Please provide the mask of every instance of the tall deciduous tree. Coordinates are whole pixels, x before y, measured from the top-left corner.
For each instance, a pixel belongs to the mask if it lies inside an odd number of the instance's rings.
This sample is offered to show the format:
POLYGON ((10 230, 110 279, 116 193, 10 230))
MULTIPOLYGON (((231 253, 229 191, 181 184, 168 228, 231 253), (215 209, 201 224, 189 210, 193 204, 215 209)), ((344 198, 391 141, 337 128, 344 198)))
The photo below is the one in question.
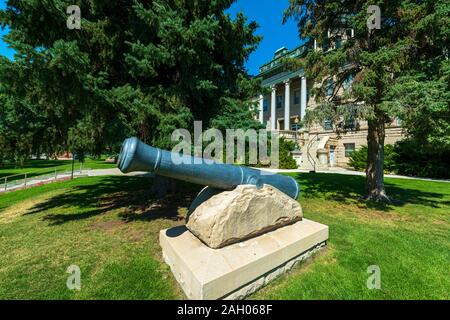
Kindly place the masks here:
MULTIPOLYGON (((0 11, 0 25, 9 27, 10 33, 4 38, 16 52, 13 62, 0 57, 0 79, 3 93, 9 97, 12 109, 18 116, 25 110, 35 116, 27 119, 36 123, 33 129, 17 128, 32 136, 27 141, 43 146, 43 152, 56 152, 66 149, 92 152, 98 154, 106 150, 117 150, 123 138, 129 135, 137 135, 148 143, 163 147, 170 146, 170 134, 174 128, 191 128, 194 119, 206 121, 205 127, 231 105, 235 106, 237 101, 248 101, 239 107, 239 112, 248 113, 250 99, 258 88, 257 82, 247 76, 244 63, 261 39, 253 34, 257 26, 240 14, 234 20, 224 12, 234 1, 230 0, 203 1, 187 0, 156 0, 152 1, 134 0, 8 0, 4 10, 0 11), (78 5, 81 10, 81 29, 71 29, 66 26, 68 17, 66 10, 69 5, 78 5), (242 91, 242 82, 253 89, 242 91)), ((13 131, 1 131, 14 141, 13 131)))
MULTIPOLYGON (((348 36, 353 28, 354 36, 342 43, 341 47, 327 52, 311 50, 301 62, 309 76, 319 84, 312 92, 320 102, 319 107, 310 114, 310 118, 319 118, 324 115, 338 122, 338 128, 347 129, 348 118, 355 117, 368 121, 368 158, 366 170, 367 180, 367 198, 379 201, 390 201, 385 192, 383 170, 385 128, 394 116, 404 116, 408 124, 418 121, 425 123, 420 128, 431 140, 433 123, 440 120, 426 119, 425 114, 431 115, 431 110, 442 119, 448 110, 448 80, 449 3, 444 0, 424 0, 420 1, 406 0, 364 0, 360 1, 342 0, 291 0, 284 19, 293 18, 297 21, 301 38, 310 41, 316 40, 319 47, 324 47, 339 40, 341 31, 347 31, 348 36), (381 13, 378 30, 373 11, 368 10, 371 5, 377 5, 381 13), (354 79, 351 89, 344 90, 349 79, 354 79), (420 103, 411 103, 415 97, 421 97, 420 103), (432 100, 433 106, 426 106, 432 100), (331 91, 331 95, 327 95, 325 91, 331 91)), ((448 122, 440 127, 447 131, 441 133, 442 138, 448 130, 448 122)))

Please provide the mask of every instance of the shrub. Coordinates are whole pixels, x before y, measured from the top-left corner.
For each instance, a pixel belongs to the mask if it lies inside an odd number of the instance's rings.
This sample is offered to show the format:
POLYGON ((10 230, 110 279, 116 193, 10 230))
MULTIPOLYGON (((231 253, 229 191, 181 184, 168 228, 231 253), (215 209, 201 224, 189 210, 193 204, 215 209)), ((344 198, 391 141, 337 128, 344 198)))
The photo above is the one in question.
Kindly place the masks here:
MULTIPOLYGON (((295 160, 293 158, 290 151, 294 151, 295 143, 291 141, 287 140, 283 137, 280 137, 279 142, 279 168, 282 169, 297 169, 297 164, 295 160)), ((259 161, 256 167, 269 167, 269 165, 262 165, 259 161)), ((270 140, 268 140, 268 145, 267 147, 269 154, 271 149, 270 140)))
POLYGON ((396 172, 403 175, 436 178, 450 178, 450 150, 440 149, 422 145, 411 139, 406 139, 397 143, 394 148, 395 150, 395 155, 393 161, 395 162, 396 172))
MULTIPOLYGON (((351 154, 350 159, 348 164, 356 170, 360 171, 364 171, 366 168, 368 150, 367 146, 363 146, 351 154)), ((393 145, 385 145, 384 150, 384 171, 391 173, 396 171, 396 167, 395 158, 396 157, 395 152, 393 145)))
POLYGON ((279 165, 280 169, 297 169, 297 164, 295 160, 293 158, 291 154, 291 151, 293 151, 295 146, 295 142, 289 141, 283 138, 280 138, 279 147, 279 161, 280 159, 279 165))
MULTIPOLYGON (((386 145, 385 149, 384 166, 385 172, 409 176, 435 178, 450 178, 450 150, 441 150, 420 144, 412 139, 406 139, 396 143, 395 145, 386 145)), ((361 171, 365 170, 367 159, 367 146, 363 146, 352 154, 350 158, 349 165, 355 169, 361 171)))
POLYGON ((363 146, 359 149, 354 151, 349 158, 348 166, 349 165, 350 166, 356 170, 361 171, 365 170, 367 161, 367 146, 363 146))

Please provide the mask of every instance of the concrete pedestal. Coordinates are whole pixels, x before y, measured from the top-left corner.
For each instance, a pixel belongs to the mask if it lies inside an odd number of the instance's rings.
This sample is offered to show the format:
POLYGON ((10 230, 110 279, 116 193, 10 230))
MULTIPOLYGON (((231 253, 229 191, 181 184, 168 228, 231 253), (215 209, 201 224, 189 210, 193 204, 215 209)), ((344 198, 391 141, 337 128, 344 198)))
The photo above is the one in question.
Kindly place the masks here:
POLYGON ((294 160, 296 161, 297 167, 300 167, 302 164, 302 154, 301 150, 295 150, 291 152, 291 154, 294 160))
POLYGON ((326 166, 328 163, 328 150, 324 148, 322 149, 317 149, 317 157, 318 155, 319 162, 322 166, 326 166))
POLYGON ((292 225, 283 227, 254 238, 219 249, 211 249, 202 242, 183 226, 173 228, 160 231, 160 243, 165 261, 170 267, 176 279, 189 299, 241 299, 254 292, 293 267, 300 261, 304 260, 324 246, 328 237, 328 227, 310 220, 304 219, 292 225))

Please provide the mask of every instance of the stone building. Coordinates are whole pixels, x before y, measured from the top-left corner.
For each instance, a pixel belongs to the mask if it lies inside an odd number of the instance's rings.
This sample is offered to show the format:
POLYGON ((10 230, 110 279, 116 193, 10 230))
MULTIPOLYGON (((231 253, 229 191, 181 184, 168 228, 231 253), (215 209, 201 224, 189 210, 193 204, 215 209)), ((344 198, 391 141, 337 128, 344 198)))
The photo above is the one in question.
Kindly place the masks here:
MULTIPOLYGON (((345 133, 337 134, 330 122, 318 123, 308 128, 300 128, 299 122, 303 119, 307 109, 315 107, 316 102, 310 95, 310 90, 315 84, 313 79, 307 79, 302 69, 294 70, 287 69, 283 63, 287 57, 292 58, 301 57, 308 49, 307 45, 302 45, 292 50, 282 47, 276 51, 272 60, 260 67, 260 72, 258 76, 262 78, 262 86, 270 88, 270 94, 259 96, 259 121, 266 126, 268 130, 278 130, 280 135, 292 140, 297 140, 300 149, 294 156, 300 168, 311 170, 323 170, 332 167, 347 167, 350 154, 362 146, 367 144, 367 122, 359 121, 358 130, 345 133)), ((392 119, 391 123, 386 126, 386 135, 385 144, 393 144, 405 136, 400 123, 397 119, 392 119)), ((341 44, 338 42, 321 51, 332 50, 341 44)), ((344 85, 344 88, 351 85, 353 79, 349 78, 344 85)), ((351 37, 354 31, 350 30, 347 35, 351 37)), ((314 40, 314 49, 319 50, 314 40)))

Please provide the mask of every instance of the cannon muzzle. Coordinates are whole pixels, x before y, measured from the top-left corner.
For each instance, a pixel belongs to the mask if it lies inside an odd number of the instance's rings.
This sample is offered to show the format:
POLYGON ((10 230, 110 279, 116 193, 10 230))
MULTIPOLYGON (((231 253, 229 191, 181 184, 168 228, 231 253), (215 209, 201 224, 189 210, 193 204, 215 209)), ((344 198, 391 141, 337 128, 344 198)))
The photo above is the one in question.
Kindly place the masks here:
POLYGON ((278 189, 294 199, 297 199, 299 192, 299 184, 291 177, 275 174, 264 173, 259 170, 230 164, 216 163, 212 163, 206 159, 184 155, 180 156, 171 152, 152 147, 142 142, 137 137, 125 139, 120 154, 118 164, 119 169, 124 173, 136 171, 142 171, 153 172, 158 175, 202 185, 207 185, 219 189, 230 190, 239 185, 246 184, 251 184, 255 185, 259 188, 266 184, 270 185, 278 189), (176 162, 172 160, 176 157, 180 157, 183 160, 176 162))

